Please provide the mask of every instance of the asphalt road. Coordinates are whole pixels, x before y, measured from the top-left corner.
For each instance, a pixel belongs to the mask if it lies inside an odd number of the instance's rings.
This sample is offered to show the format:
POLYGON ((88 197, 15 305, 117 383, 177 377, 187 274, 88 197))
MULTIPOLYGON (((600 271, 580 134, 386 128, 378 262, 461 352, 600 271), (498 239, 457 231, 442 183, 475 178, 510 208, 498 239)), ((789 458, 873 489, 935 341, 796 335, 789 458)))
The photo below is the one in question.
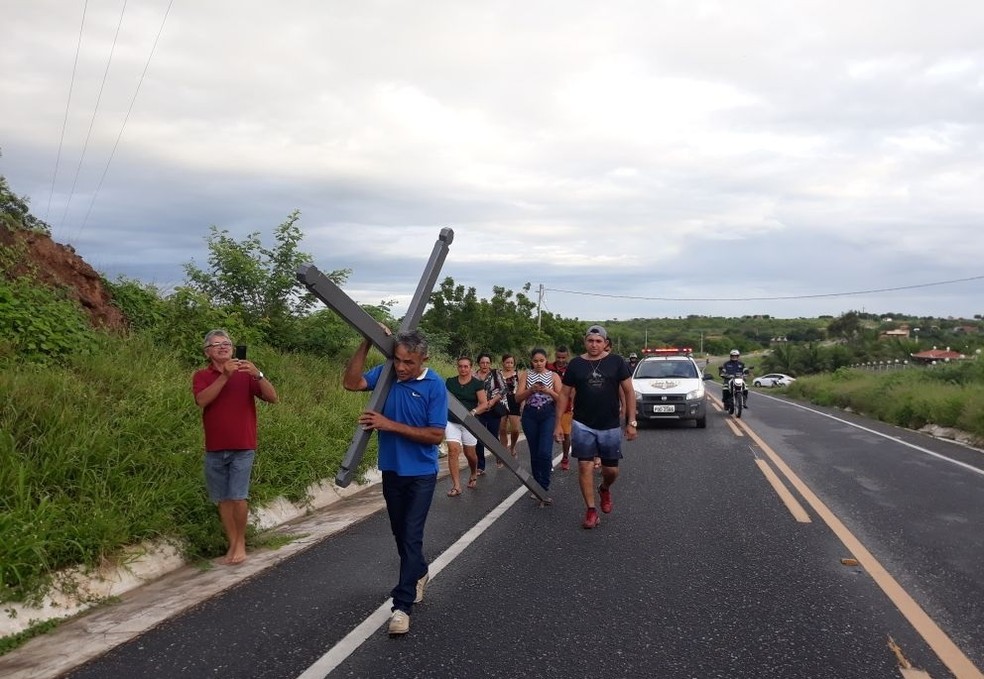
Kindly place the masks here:
POLYGON ((674 423, 647 427, 626 445, 621 477, 613 489, 615 508, 595 531, 581 529, 583 510, 575 472, 553 472, 553 507, 541 508, 523 494, 515 478, 490 466, 478 489, 447 499, 447 480, 439 486, 428 524, 426 545, 435 575, 405 637, 391 640, 385 633, 385 602, 397 570, 397 558, 384 513, 376 514, 70 673, 74 679, 240 678, 387 677, 516 677, 815 678, 893 678, 915 676, 979 678, 984 664, 984 474, 984 456, 980 452, 836 412, 809 408, 756 392, 740 425, 714 409, 704 430, 674 423))

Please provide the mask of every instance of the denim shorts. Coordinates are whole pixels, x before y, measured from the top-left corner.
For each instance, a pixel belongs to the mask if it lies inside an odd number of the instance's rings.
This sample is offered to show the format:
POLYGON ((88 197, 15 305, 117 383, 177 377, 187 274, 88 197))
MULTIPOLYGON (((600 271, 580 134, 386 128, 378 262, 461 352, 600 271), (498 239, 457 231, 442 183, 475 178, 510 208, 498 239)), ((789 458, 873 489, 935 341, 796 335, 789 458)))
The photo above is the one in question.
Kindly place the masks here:
POLYGON ((622 430, 618 427, 612 429, 598 430, 590 428, 575 420, 572 424, 571 441, 572 439, 571 455, 578 459, 591 459, 597 456, 603 460, 616 460, 622 458, 621 446, 622 430))
POLYGON ((205 453, 204 469, 206 484, 210 500, 217 503, 223 501, 248 499, 249 484, 251 472, 255 455, 255 450, 223 450, 221 451, 209 451, 205 453))

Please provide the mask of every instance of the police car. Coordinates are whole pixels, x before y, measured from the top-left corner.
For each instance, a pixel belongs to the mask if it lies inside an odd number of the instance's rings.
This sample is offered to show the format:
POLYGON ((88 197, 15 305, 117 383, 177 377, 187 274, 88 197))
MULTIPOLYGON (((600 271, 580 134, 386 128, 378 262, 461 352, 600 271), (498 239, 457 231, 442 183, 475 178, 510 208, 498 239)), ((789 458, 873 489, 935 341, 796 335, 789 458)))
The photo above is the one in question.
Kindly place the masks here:
POLYGON ((704 381, 714 378, 704 374, 692 356, 691 348, 674 348, 643 349, 641 358, 633 371, 632 379, 636 402, 636 417, 638 421, 655 420, 693 420, 698 428, 705 428, 707 407, 704 381))

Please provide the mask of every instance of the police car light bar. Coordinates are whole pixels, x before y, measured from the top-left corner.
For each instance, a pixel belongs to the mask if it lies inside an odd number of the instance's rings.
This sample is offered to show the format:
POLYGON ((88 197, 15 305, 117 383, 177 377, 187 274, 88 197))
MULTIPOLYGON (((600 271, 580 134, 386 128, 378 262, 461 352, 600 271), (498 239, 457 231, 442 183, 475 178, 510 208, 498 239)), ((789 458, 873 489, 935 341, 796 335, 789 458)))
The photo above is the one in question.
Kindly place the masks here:
POLYGON ((650 348, 642 348, 641 353, 645 356, 660 356, 683 355, 691 355, 693 352, 692 348, 688 347, 672 347, 650 348))

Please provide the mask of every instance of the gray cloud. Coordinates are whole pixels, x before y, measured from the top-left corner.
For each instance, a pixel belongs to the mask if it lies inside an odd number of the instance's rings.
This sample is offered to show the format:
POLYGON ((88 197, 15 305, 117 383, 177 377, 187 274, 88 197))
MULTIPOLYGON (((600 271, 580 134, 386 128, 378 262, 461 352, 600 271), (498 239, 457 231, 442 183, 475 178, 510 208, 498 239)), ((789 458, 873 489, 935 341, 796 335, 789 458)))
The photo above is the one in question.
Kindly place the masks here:
POLYGON ((0 97, 6 104, 0 124, 0 172, 90 263, 111 276, 121 273, 169 287, 183 280, 183 263, 207 259, 204 239, 212 223, 233 233, 269 232, 295 208, 302 210, 303 246, 323 269, 352 268, 348 289, 364 302, 409 298, 441 227, 451 226, 457 235, 443 272, 488 297, 493 286, 545 285, 548 310, 585 319, 697 314, 811 316, 851 309, 970 316, 980 312, 981 281, 878 294, 784 300, 682 302, 622 299, 618 296, 691 298, 778 297, 901 287, 982 275, 981 202, 984 89, 983 8, 948 0, 931 6, 914 2, 690 3, 626 1, 610 3, 322 3, 174 3, 104 184, 92 199, 169 3, 128 5, 75 193, 65 208, 117 25, 121 5, 104 0, 89 2, 55 191, 51 185, 81 17, 52 0, 7 7, 0 33, 0 97))

